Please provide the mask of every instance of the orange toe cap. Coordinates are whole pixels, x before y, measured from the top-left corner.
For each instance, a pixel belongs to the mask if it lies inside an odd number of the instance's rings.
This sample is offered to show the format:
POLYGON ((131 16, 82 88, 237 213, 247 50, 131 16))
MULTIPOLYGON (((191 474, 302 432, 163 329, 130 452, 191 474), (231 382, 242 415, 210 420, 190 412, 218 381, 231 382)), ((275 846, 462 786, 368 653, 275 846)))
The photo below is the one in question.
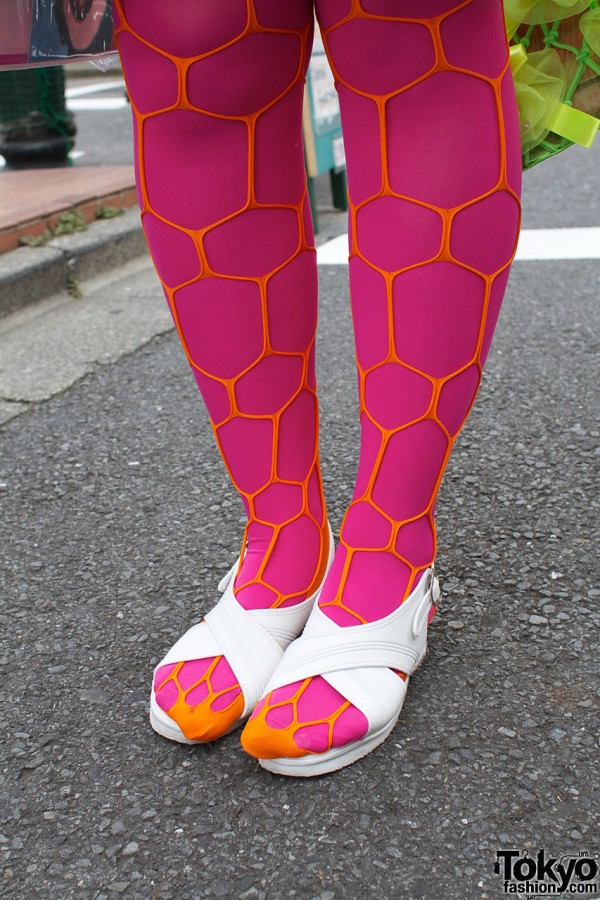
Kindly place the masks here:
POLYGON ((154 692, 157 703, 163 712, 178 725, 185 738, 191 741, 208 742, 216 740, 231 730, 236 725, 243 715, 245 703, 241 689, 232 672, 229 680, 216 689, 213 682, 215 673, 224 657, 215 657, 197 681, 189 684, 189 675, 183 687, 180 680, 188 662, 181 662, 160 670, 154 685, 154 692), (166 677, 161 681, 161 672, 165 672, 166 677))
POLYGON ((194 706, 188 705, 182 695, 175 703, 166 714, 175 721, 187 739, 202 742, 208 742, 216 740, 226 734, 242 716, 244 707, 244 700, 241 692, 231 705, 223 711, 216 711, 211 709, 208 701, 194 706))
POLYGON ((298 723, 294 723, 286 728, 280 729, 270 727, 266 722, 265 716, 268 710, 263 708, 248 721, 241 735, 241 743, 244 750, 250 755, 259 759, 296 758, 308 755, 309 751, 298 747, 294 740, 294 732, 298 727, 298 723))

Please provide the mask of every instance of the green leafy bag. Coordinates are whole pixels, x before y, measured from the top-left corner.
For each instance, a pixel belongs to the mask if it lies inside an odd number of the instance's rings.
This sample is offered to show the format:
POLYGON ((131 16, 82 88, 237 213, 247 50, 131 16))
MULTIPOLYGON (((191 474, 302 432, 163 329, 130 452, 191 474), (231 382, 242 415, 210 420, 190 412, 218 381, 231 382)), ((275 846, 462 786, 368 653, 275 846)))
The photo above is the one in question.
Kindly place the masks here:
POLYGON ((519 110, 524 170, 531 167, 576 143, 589 148, 600 126, 600 0, 504 0, 505 19, 510 48, 511 64, 519 110))

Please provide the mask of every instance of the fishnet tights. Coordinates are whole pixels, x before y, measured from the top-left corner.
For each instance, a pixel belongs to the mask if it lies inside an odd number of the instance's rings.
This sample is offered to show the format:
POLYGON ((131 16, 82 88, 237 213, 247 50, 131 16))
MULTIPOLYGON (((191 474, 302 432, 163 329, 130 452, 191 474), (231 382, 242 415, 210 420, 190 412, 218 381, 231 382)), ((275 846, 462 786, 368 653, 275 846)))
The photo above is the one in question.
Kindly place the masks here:
MULTIPOLYGON (((505 288, 520 226, 521 157, 514 89, 510 75, 501 0, 317 0, 316 11, 339 92, 348 165, 350 208, 350 285, 359 381, 361 452, 355 492, 342 524, 341 539, 320 599, 324 611, 341 626, 382 618, 400 604, 435 557, 434 501, 453 444, 473 402, 505 288)), ((312 3, 307 0, 226 0, 179 4, 177 17, 163 0, 121 0, 118 41, 134 112, 140 201, 145 231, 178 331, 204 398, 222 456, 248 513, 246 557, 235 581, 236 597, 247 609, 296 603, 310 595, 322 580, 327 550, 325 512, 318 458, 318 415, 314 369, 316 266, 303 163, 300 125, 303 84, 312 40, 312 3)), ((319 752, 362 736, 367 721, 320 677, 273 692, 248 725, 257 751, 268 741, 271 756, 319 752)), ((208 739, 226 731, 241 713, 242 699, 226 659, 178 664, 156 674, 157 699, 190 738, 208 739)))

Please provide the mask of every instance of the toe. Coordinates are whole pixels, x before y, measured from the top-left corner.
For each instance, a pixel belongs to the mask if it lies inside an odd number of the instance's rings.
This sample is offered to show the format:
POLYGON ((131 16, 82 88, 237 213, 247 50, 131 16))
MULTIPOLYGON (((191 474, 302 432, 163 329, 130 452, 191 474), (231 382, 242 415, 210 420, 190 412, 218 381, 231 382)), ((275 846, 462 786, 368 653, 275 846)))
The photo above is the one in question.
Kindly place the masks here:
POLYGON ((368 723, 364 715, 326 682, 320 675, 278 689, 272 692, 257 705, 241 736, 242 745, 249 754, 260 759, 296 758, 311 754, 322 754, 335 747, 340 747, 364 737, 368 729, 368 723))
POLYGON ((231 668, 223 656, 200 660, 186 661, 161 667, 157 670, 154 682, 155 699, 158 705, 179 727, 188 740, 207 742, 215 740, 228 732, 242 716, 245 705, 241 689, 231 668))
POLYGON ((270 710, 266 705, 266 701, 261 701, 250 719, 247 723, 241 735, 242 748, 250 755, 259 759, 295 758, 307 755, 309 751, 299 747, 294 738, 294 734, 298 727, 296 720, 284 727, 278 727, 278 720, 272 716, 267 719, 271 712, 276 714, 279 710, 270 710))

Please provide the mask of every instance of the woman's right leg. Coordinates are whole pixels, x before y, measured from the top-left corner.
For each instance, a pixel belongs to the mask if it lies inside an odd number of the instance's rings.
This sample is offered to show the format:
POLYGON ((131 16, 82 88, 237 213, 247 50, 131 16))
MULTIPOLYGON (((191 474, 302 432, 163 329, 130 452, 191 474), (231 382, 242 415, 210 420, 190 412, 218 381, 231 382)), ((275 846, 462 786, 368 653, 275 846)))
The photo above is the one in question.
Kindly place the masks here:
MULTIPOLYGON (((304 166, 301 124, 304 81, 312 42, 313 0, 184 0, 175 5, 163 0, 117 0, 118 44, 134 115, 137 179, 144 231, 186 353, 206 404, 222 456, 247 511, 247 553, 233 586, 238 603, 250 610, 296 605, 311 595, 323 579, 328 551, 328 535, 318 456, 318 415, 314 367, 314 343, 317 313, 316 261, 304 166)), ((224 655, 164 665, 155 675, 155 701, 190 740, 211 740, 226 732, 241 715, 245 703, 236 677, 224 655)))

